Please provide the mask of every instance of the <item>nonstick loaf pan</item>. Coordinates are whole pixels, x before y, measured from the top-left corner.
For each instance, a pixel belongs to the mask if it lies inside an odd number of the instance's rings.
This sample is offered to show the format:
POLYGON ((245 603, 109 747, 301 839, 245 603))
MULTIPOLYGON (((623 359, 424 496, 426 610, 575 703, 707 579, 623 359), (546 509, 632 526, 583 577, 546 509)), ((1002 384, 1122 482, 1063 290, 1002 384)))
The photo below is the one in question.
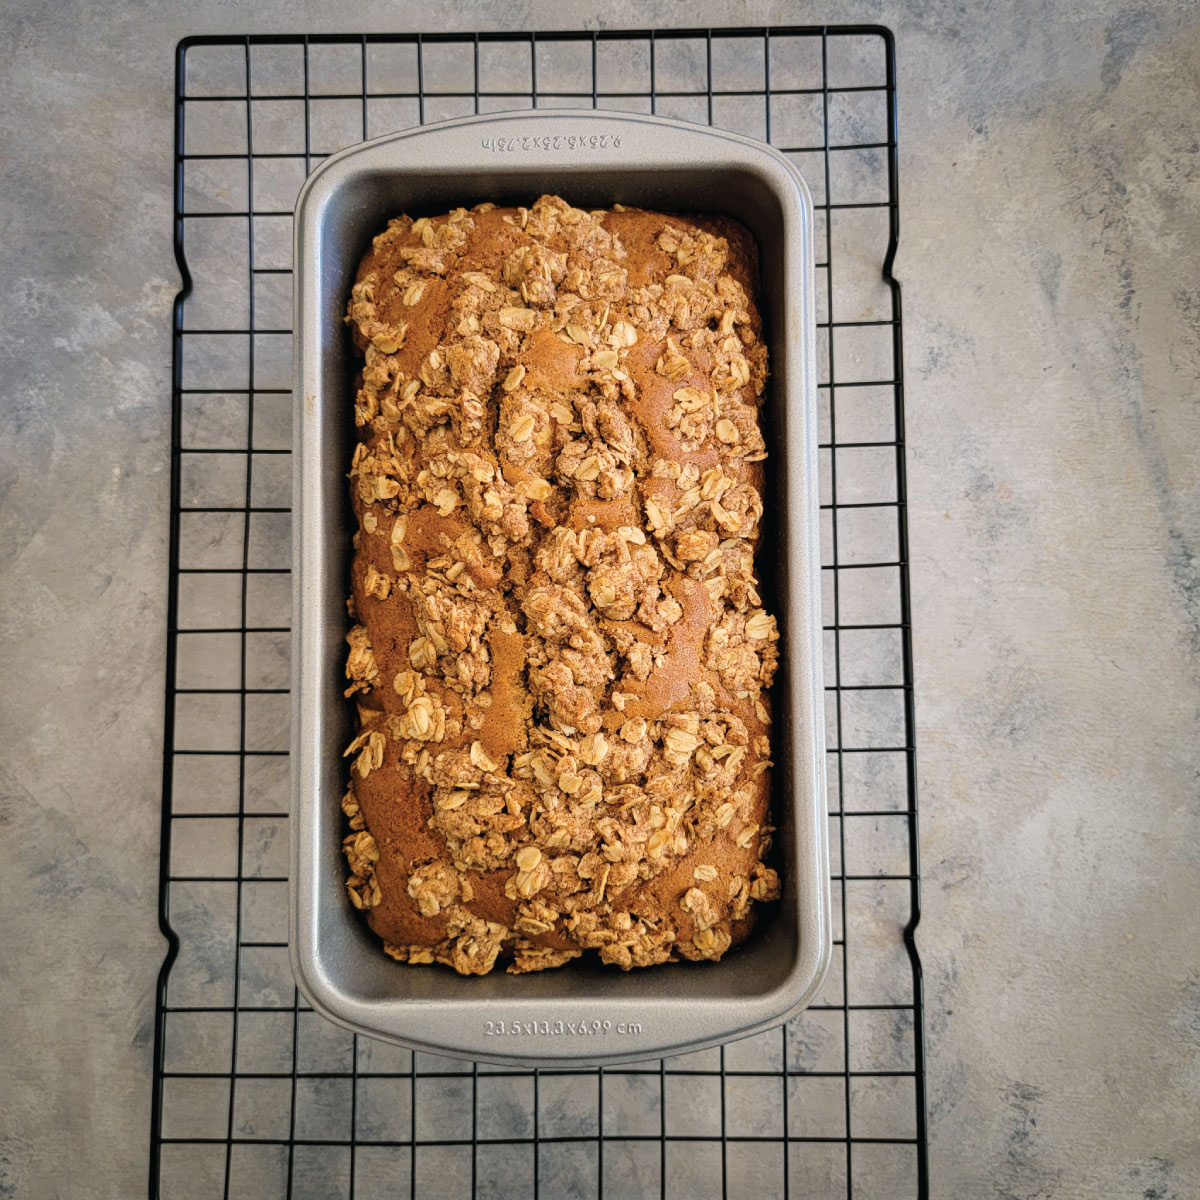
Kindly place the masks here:
POLYGON ((344 150, 321 163, 300 193, 295 214, 295 362, 290 956, 300 991, 314 1009, 351 1030, 433 1052, 518 1065, 609 1064, 698 1049, 780 1024, 813 1000, 829 961, 832 941, 828 867, 821 632, 813 226, 811 197, 796 169, 781 153, 748 138, 661 118, 614 112, 541 110, 456 120, 398 133, 344 150), (760 907, 759 922, 745 945, 718 962, 669 964, 627 973, 586 959, 544 973, 461 978, 446 968, 403 966, 386 957, 347 897, 342 844, 343 750, 353 736, 343 678, 351 530, 346 478, 352 443, 353 348, 343 318, 354 273, 373 236, 396 214, 429 214, 483 202, 526 204, 545 192, 590 209, 617 203, 677 213, 723 213, 744 222, 758 241, 761 272, 760 300, 772 370, 762 414, 769 457, 759 567, 765 604, 779 619, 782 658, 774 687, 772 806, 783 899, 760 907))

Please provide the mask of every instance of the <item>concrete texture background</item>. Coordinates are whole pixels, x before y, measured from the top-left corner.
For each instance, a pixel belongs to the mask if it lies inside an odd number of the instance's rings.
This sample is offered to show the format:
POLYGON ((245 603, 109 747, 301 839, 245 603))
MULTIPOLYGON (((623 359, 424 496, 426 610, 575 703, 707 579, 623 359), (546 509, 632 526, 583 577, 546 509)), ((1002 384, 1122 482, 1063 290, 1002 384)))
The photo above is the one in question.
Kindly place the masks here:
MULTIPOLYGON (((880 20, 898 34, 904 228, 897 271, 905 287, 910 513, 926 917, 919 936, 926 966, 932 1191, 935 1196, 1186 1198, 1200 1193, 1200 937, 1200 600, 1197 377, 1200 370, 1200 12, 1181 0, 1131 7, 1108 0, 897 4, 670 3, 452 0, 438 17, 441 27, 574 27, 880 20)), ((169 306, 177 285, 170 245, 172 47, 178 36, 202 32, 429 28, 432 9, 365 0, 349 12, 282 4, 22 1, 0 15, 0 279, 0 532, 3 767, 1 803, 0 1196, 138 1196, 145 1186, 154 984, 164 947, 156 923, 168 477, 169 306)))

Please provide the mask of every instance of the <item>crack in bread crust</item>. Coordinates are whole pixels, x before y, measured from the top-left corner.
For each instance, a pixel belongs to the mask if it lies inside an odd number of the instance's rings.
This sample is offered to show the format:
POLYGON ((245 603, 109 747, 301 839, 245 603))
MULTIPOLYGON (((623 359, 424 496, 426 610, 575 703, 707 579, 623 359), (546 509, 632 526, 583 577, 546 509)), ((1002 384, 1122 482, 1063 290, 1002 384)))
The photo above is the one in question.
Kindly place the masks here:
POLYGON ((682 959, 717 959, 750 931, 753 902, 777 898, 780 880, 763 861, 769 849, 770 685, 778 659, 777 624, 760 599, 754 559, 760 536, 764 447, 758 416, 768 362, 755 300, 756 248, 746 229, 724 218, 683 218, 627 208, 587 212, 545 195, 527 210, 481 205, 432 218, 396 218, 375 238, 353 285, 346 318, 363 361, 353 408, 358 437, 349 471, 356 532, 346 675, 358 716, 345 808, 350 896, 394 958, 481 975, 503 960, 513 973, 556 967, 589 949, 623 969, 682 959))

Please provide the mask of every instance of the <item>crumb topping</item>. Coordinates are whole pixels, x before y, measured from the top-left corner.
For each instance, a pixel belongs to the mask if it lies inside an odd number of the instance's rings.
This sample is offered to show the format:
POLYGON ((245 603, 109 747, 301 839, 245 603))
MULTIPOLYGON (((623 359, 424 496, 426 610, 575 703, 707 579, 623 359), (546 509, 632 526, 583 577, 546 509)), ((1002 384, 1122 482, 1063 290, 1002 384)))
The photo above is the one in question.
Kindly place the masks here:
POLYGON ((475 207, 432 218, 397 218, 374 241, 353 287, 346 317, 363 362, 353 410, 358 436, 348 474, 357 518, 346 693, 359 710, 345 810, 349 895, 398 961, 444 963, 465 974, 488 973, 502 957, 513 973, 554 968, 588 950, 625 969, 677 959, 717 959, 747 932, 752 902, 777 898, 780 880, 763 861, 772 842, 767 805, 771 682, 779 659, 776 619, 763 608, 754 564, 763 513, 761 474, 766 452, 758 420, 768 361, 751 295, 753 246, 741 227, 629 210, 587 212, 546 195, 529 208, 475 207))

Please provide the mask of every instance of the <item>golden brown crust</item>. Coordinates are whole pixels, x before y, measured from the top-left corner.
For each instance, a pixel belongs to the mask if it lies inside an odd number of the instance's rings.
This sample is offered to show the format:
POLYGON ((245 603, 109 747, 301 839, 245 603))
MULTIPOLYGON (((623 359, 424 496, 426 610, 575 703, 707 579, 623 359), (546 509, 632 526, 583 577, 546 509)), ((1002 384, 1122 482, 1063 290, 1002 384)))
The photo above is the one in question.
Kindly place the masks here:
POLYGON ((589 948, 623 968, 678 959, 716 959, 749 930, 752 900, 778 896, 778 876, 761 861, 768 848, 769 687, 778 656, 775 619, 763 610, 754 573, 765 453, 757 413, 768 367, 753 293, 757 270, 754 242, 739 224, 720 218, 687 219, 637 210, 586 212, 546 195, 530 209, 473 208, 430 219, 394 219, 361 263, 347 315, 364 362, 354 410, 359 435, 350 474, 358 530, 353 568, 347 679, 360 712, 346 810, 350 896, 395 958, 484 974, 502 958, 513 972, 557 966, 589 948))

